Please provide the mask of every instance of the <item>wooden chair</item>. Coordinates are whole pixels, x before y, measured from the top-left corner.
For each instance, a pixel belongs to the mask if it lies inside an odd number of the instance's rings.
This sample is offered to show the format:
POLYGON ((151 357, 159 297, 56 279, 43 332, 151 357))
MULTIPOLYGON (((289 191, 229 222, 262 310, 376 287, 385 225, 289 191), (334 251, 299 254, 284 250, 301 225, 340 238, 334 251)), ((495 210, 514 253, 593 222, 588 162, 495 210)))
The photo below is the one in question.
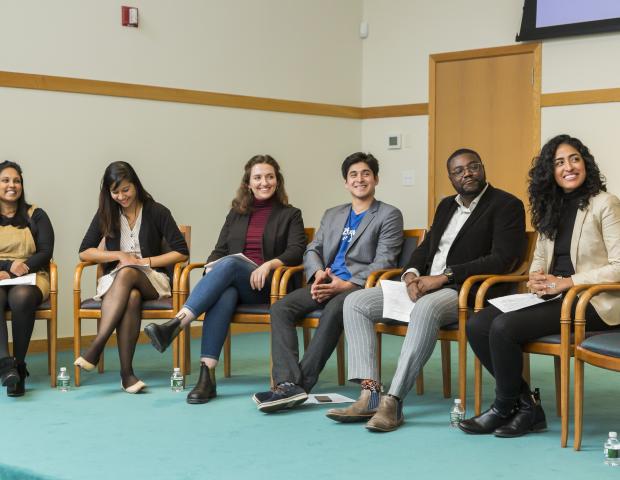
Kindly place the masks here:
MULTIPOLYGON (((459 292, 458 307, 458 321, 439 329, 438 340, 441 344, 443 392, 444 398, 449 398, 451 394, 451 353, 450 342, 457 342, 459 355, 459 395, 464 409, 466 409, 467 375, 467 347, 466 322, 471 309, 468 304, 468 299, 473 286, 494 276, 489 274, 471 276, 465 280, 459 292)), ((524 260, 510 275, 518 275, 526 273, 533 253, 536 241, 536 232, 526 232, 527 242, 524 260)), ((387 332, 383 324, 378 324, 377 329, 384 333, 389 333, 405 337, 407 330, 407 324, 390 326, 387 332)), ((423 394, 424 390, 423 379, 423 370, 421 370, 416 383, 417 394, 423 394)), ((392 272, 388 272, 381 278, 387 278, 393 276, 392 272)))
MULTIPOLYGON (((77 359, 81 354, 81 328, 83 319, 97 319, 97 330, 99 330, 101 315, 101 302, 97 301, 92 298, 83 299, 81 285, 83 272, 86 267, 97 265, 97 280, 103 273, 102 265, 91 262, 81 262, 76 265, 74 276, 74 291, 73 295, 74 305, 74 355, 77 359)), ((173 270, 172 286, 170 298, 151 300, 143 302, 142 309, 142 320, 169 320, 175 316, 179 308, 179 284, 183 268, 188 262, 182 262, 174 265, 173 270)), ((189 248, 191 244, 191 226, 185 225, 179 225, 179 229, 183 235, 189 248)), ((172 354, 174 367, 179 366, 179 355, 178 340, 174 341, 172 354)), ((79 388, 81 381, 81 369, 74 366, 75 386, 79 388)), ((98 364, 99 374, 104 372, 104 352, 102 352, 98 364)), ((169 250, 166 244, 164 250, 169 250)))
MULTIPOLYGON (((270 316, 269 311, 271 304, 280 299, 280 283, 285 272, 294 267, 283 266, 274 270, 271 283, 270 296, 270 302, 265 304, 239 304, 230 323, 246 325, 270 325, 270 316)), ((179 334, 180 354, 180 369, 186 375, 191 373, 191 364, 190 329, 186 328, 179 334)), ((184 269, 181 276, 179 308, 184 304, 189 295, 190 272, 204 267, 204 262, 189 263, 184 269)), ((231 335, 230 328, 223 348, 224 352, 224 376, 227 378, 231 376, 231 335)), ((307 244, 314 238, 315 228, 304 228, 307 244)), ((199 321, 204 321, 204 314, 195 319, 199 321)))
MULTIPOLYGON (((48 299, 39 305, 35 313, 35 320, 45 320, 47 323, 47 340, 48 362, 48 373, 50 376, 50 384, 52 388, 56 387, 57 344, 57 306, 58 284, 57 265, 52 261, 50 261, 49 273, 50 275, 50 293, 48 299)), ((5 312, 6 320, 12 320, 12 315, 10 309, 5 312)))
MULTIPOLYGON (((584 362, 597 367, 613 371, 620 372, 620 330, 608 331, 589 336, 585 333, 585 313, 587 305, 593 297, 603 292, 620 292, 620 284, 593 285, 584 292, 578 302, 575 314, 574 353, 574 420, 575 424, 574 441, 574 450, 580 450, 582 437, 584 374, 584 362)), ((569 332, 564 333, 568 337, 569 332)), ((568 396, 568 387, 566 392, 568 396)))

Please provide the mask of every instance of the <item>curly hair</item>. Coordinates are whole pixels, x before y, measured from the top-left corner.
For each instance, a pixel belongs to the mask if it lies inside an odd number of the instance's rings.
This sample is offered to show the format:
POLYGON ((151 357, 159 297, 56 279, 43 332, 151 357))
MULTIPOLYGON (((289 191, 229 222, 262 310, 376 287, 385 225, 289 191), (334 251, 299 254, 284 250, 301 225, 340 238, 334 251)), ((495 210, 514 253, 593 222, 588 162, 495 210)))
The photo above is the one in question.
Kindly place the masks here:
POLYGON ((17 200, 17 209, 13 219, 18 228, 26 228, 29 224, 29 218, 28 211, 31 206, 30 204, 26 202, 22 169, 19 164, 8 160, 6 160, 0 163, 0 173, 8 168, 13 168, 18 174, 20 178, 22 186, 22 194, 17 200))
POLYGON ((275 172, 277 185, 273 198, 283 206, 289 206, 288 197, 284 185, 284 179, 279 165, 275 159, 269 155, 255 155, 245 164, 243 176, 235 197, 232 201, 232 209, 238 213, 243 214, 252 213, 254 197, 249 187, 250 177, 253 166, 260 164, 266 164, 272 166, 275 172))
POLYGON ((528 195, 529 199, 532 224, 539 233, 554 241, 558 229, 564 198, 564 192, 555 179, 555 157, 558 147, 563 144, 569 145, 576 149, 584 160, 586 175, 585 181, 576 191, 576 195, 579 209, 582 210, 587 207, 590 198, 602 191, 606 191, 605 178, 600 172, 593 156, 585 145, 579 139, 563 134, 552 138, 543 146, 539 155, 533 159, 529 175, 528 195))

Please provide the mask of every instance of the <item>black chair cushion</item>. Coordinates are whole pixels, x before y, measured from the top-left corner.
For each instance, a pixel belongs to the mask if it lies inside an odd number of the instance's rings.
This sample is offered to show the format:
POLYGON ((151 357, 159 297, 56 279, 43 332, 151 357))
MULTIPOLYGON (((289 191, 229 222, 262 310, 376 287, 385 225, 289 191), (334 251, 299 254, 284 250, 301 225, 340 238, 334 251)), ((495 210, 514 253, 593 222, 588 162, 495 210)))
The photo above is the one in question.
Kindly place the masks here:
POLYGON ((605 333, 600 333, 584 340, 581 345, 581 347, 593 352, 612 357, 620 358, 620 331, 615 332, 605 333))
MULTIPOLYGON (((153 300, 150 300, 143 302, 142 307, 143 310, 172 310, 172 298, 167 298, 153 300)), ((81 309, 86 309, 99 310, 101 307, 101 302, 97 301, 92 298, 89 298, 81 302, 81 309)))
MULTIPOLYGON (((551 344, 561 344, 561 334, 554 334, 545 336, 532 340, 532 342, 544 343, 551 344)), ((600 331, 585 332, 586 339, 587 338, 604 333, 600 331)), ((570 342, 574 344, 574 335, 575 334, 571 333, 570 342)))
POLYGON ((234 312, 237 314, 269 314, 270 304, 239 304, 234 312))
POLYGON ((459 326, 459 325, 458 321, 457 321, 441 327, 441 330, 451 331, 455 331, 458 330, 459 326))
POLYGON ((304 317, 306 318, 321 318, 323 310, 324 309, 318 309, 309 313, 304 317))

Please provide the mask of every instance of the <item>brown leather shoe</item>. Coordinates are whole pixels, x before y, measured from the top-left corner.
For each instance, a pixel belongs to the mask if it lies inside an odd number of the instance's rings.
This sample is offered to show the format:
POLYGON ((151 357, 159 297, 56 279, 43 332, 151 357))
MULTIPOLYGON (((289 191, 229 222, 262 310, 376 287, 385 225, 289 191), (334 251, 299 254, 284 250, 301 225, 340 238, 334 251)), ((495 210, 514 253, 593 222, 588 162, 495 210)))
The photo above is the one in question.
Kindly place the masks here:
POLYGON ((377 411, 377 406, 379 402, 380 394, 379 392, 372 392, 366 389, 362 389, 358 400, 346 408, 331 409, 327 411, 326 416, 333 420, 344 423, 359 422, 366 421, 373 417, 377 411))
POLYGON ((387 432, 395 430, 404 423, 404 418, 402 412, 402 401, 399 401, 397 398, 390 395, 381 396, 381 400, 376 414, 367 422, 366 427, 369 431, 387 432))

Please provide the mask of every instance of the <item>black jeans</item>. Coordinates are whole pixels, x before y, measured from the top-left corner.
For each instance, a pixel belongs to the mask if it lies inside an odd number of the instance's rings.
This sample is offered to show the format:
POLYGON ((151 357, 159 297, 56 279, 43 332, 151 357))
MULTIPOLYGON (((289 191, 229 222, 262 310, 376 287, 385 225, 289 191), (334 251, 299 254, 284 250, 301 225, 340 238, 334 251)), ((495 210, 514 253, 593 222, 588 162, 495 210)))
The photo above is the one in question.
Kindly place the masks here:
POLYGON ((273 368, 272 372, 275 383, 291 382, 301 386, 306 392, 310 391, 318 380, 319 375, 336 346, 343 329, 343 304, 347 295, 359 289, 359 286, 330 298, 327 302, 319 303, 312 299, 309 286, 293 291, 272 305, 270 313, 271 317, 271 336, 273 368), (296 323, 309 313, 323 307, 318 327, 300 363, 296 323))
MULTIPOLYGON (((505 313, 493 306, 489 306, 471 317, 467 323, 468 341, 483 365, 496 380, 496 400, 503 404, 517 399, 522 391, 530 388, 522 377, 523 362, 521 345, 540 337, 560 333, 560 317, 562 300, 558 299, 516 311, 505 313)), ((590 303, 586 311, 586 330, 591 331, 607 330, 617 328, 604 323, 590 303)), ((576 305, 576 300, 573 305, 573 318, 576 305)))

